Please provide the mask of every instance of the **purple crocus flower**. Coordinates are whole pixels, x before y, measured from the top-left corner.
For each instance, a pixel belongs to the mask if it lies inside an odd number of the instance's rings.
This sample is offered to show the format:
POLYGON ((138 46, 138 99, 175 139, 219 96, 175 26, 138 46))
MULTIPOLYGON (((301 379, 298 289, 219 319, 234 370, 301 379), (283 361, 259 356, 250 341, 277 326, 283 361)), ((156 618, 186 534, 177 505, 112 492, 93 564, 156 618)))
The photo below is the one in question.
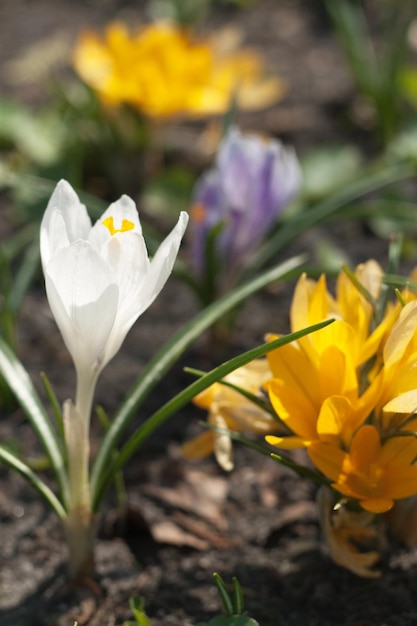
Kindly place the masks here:
POLYGON ((223 278, 227 280, 228 285, 235 281, 240 271, 246 264, 267 232, 274 224, 285 207, 293 198, 299 189, 301 180, 300 168, 294 150, 285 147, 277 140, 266 139, 253 134, 244 134, 234 126, 228 132, 219 147, 215 167, 202 176, 195 186, 191 216, 192 250, 192 259, 198 275, 203 276, 206 269, 206 242, 210 232, 218 224, 224 225, 216 239, 215 252, 222 270, 223 278))

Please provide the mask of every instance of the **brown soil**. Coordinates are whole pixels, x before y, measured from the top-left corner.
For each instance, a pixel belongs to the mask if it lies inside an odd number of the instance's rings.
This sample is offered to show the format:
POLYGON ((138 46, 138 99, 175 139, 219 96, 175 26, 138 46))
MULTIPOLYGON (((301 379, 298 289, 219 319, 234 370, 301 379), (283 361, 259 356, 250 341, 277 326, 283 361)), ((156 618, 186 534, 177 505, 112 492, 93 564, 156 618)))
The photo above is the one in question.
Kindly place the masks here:
MULTIPOLYGON (((248 612, 264 626, 412 626, 417 623, 417 553, 393 545, 382 564, 383 576, 376 580, 362 580, 334 565, 325 552, 318 524, 314 488, 277 464, 236 445, 236 469, 229 475, 221 471, 212 459, 193 465, 179 458, 179 444, 199 431, 198 419, 204 416, 191 406, 164 426, 130 462, 125 474, 129 508, 123 524, 118 519, 113 495, 106 502, 97 544, 97 578, 76 589, 67 583, 65 546, 59 523, 22 479, 0 466, 0 625, 5 626, 71 626, 76 619, 80 626, 117 626, 130 617, 128 598, 140 593, 145 599, 152 626, 182 626, 208 620, 221 610, 212 579, 212 572, 217 571, 228 581, 236 575, 244 590, 248 612)), ((340 54, 322 15, 309 1, 260 0, 244 12, 223 11, 212 17, 214 27, 229 21, 247 29, 247 41, 264 49, 271 67, 292 85, 285 102, 265 112, 242 116, 242 125, 284 137, 301 151, 326 143, 355 139, 341 120, 341 112, 353 94, 340 54)), ((134 2, 55 0, 17 0, 0 4, 1 66, 0 84, 4 92, 35 104, 45 98, 38 84, 11 82, 9 62, 28 50, 31 45, 60 31, 72 37, 81 26, 103 24, 119 9, 121 18, 131 19, 137 9, 134 2)), ((96 400, 111 416, 148 359, 197 308, 186 288, 172 277, 159 299, 135 326, 120 353, 106 369, 99 383, 96 400)), ((19 325, 19 353, 40 390, 39 371, 46 370, 61 401, 73 394, 72 364, 49 312, 40 277, 26 298, 19 325)), ((247 303, 239 319, 231 349, 233 353, 260 343, 266 331, 285 332, 288 326, 288 310, 292 284, 266 291, 247 303)), ((353 264, 373 256, 385 263, 387 244, 366 234, 358 223, 323 231, 349 253, 353 264)), ((191 380, 181 369, 183 365, 207 366, 204 338, 181 361, 157 389, 135 420, 135 425, 191 380)), ((20 409, 0 416, 0 439, 18 446, 25 457, 38 458, 40 449, 20 409)), ((0 235, 3 239, 13 210, 7 197, 2 197, 0 235)), ((310 248, 317 234, 311 232, 291 252, 310 248)), ((93 425, 93 447, 100 427, 93 425)))

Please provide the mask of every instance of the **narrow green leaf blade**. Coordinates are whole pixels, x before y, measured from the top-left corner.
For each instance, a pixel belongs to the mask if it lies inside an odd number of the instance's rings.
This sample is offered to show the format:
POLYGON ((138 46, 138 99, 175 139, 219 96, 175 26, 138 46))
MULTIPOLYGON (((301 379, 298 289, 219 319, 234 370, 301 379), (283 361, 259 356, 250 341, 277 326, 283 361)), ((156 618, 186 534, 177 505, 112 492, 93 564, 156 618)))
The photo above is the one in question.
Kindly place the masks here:
POLYGON ((20 405, 27 416, 44 448, 54 470, 59 486, 63 501, 67 502, 68 485, 63 459, 58 441, 49 421, 48 416, 27 372, 16 356, 0 336, 0 373, 16 397, 20 405))
POLYGON ((66 511, 59 500, 49 487, 35 474, 29 466, 22 461, 15 455, 0 444, 0 459, 10 467, 16 471, 30 483, 42 496, 56 513, 60 519, 64 519, 66 515, 66 511))
POLYGON ((231 372, 255 359, 262 357, 267 353, 311 333, 321 329, 333 322, 335 320, 328 320, 284 336, 250 350, 224 363, 187 387, 164 405, 139 427, 120 451, 113 463, 109 462, 107 467, 103 472, 98 488, 93 493, 93 509, 97 508, 107 486, 113 478, 114 473, 118 471, 130 458, 141 444, 160 426, 171 416, 191 400, 196 395, 231 372))
POLYGON ((217 589, 223 605, 224 610, 226 615, 230 616, 234 614, 234 609, 233 605, 232 600, 227 590, 226 585, 222 577, 216 571, 213 575, 217 589))
MULTIPOLYGON (((396 163, 392 165, 384 166, 346 187, 339 192, 300 213, 297 219, 290 220, 282 225, 273 236, 269 238, 254 259, 253 267, 260 268, 279 251, 283 250, 288 244, 292 242, 302 233, 328 219, 333 217, 348 205, 361 199, 371 193, 390 185, 415 176, 416 172, 415 164, 407 163, 396 163)), ((349 214, 345 213, 346 219, 349 214)))
POLYGON ((289 260, 271 269, 247 283, 203 310, 192 320, 184 326, 155 354, 126 398, 116 415, 108 431, 103 438, 92 468, 91 479, 91 490, 93 501, 97 502, 97 493, 102 490, 102 479, 112 454, 112 450, 115 449, 125 428, 134 415, 140 405, 159 381, 194 340, 225 314, 251 295, 273 282, 287 277, 300 268, 305 261, 305 257, 300 255, 289 260))

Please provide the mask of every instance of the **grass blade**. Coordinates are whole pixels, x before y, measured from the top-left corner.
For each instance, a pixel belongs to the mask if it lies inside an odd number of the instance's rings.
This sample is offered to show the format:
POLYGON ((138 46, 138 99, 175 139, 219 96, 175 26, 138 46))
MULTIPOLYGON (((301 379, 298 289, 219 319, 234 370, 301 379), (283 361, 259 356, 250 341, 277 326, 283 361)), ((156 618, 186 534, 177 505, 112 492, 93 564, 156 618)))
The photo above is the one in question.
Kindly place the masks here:
POLYGON ((66 512, 60 501, 52 491, 32 470, 32 469, 12 453, 1 445, 0 446, 0 459, 10 467, 16 471, 30 483, 42 496, 56 513, 60 519, 64 519, 66 516, 66 512))
POLYGON ((269 238, 256 256, 251 269, 260 269, 266 262, 307 230, 316 226, 325 220, 336 215, 341 209, 371 193, 390 185, 415 176, 416 172, 415 165, 408 163, 397 164, 384 167, 347 187, 323 201, 303 211, 297 219, 292 219, 282 225, 273 236, 269 238))
POLYGON ((329 325, 334 320, 328 320, 299 331, 281 337, 275 340, 252 349, 226 362, 212 370, 196 381, 192 383, 164 405, 142 424, 130 438, 120 451, 113 463, 108 460, 108 465, 100 477, 100 481, 95 486, 93 494, 93 509, 96 510, 108 485, 113 479, 115 473, 124 466, 140 445, 159 427, 170 417, 186 404, 196 395, 231 372, 255 359, 262 357, 269 352, 329 325))
POLYGON ((109 429, 103 438, 92 467, 91 478, 91 491, 93 500, 97 499, 97 492, 101 490, 102 477, 111 458, 112 452, 116 447, 125 428, 134 415, 140 405, 159 381, 178 359, 191 343, 215 322, 241 302, 257 291, 273 282, 289 276, 293 272, 301 267, 305 260, 305 256, 297 256, 271 269, 220 299, 205 309, 173 335, 171 339, 156 353, 147 366, 119 409, 109 429))
POLYGON ((45 450, 55 474, 63 501, 67 502, 68 487, 66 474, 63 459, 58 441, 50 423, 48 416, 27 372, 16 356, 0 336, 0 373, 14 394, 29 420, 45 450))

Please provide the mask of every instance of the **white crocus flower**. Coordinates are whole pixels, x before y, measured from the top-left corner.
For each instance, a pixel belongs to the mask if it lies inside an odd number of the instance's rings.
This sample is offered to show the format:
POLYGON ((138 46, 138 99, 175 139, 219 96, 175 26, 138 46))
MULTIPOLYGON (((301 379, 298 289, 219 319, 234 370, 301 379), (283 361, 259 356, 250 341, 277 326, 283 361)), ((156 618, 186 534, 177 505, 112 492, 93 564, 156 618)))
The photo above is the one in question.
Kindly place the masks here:
POLYGON ((127 196, 123 196, 109 207, 93 227, 85 208, 68 182, 61 180, 51 196, 41 224, 41 255, 49 304, 67 347, 73 358, 78 374, 98 374, 119 349, 127 333, 139 316, 150 306, 161 290, 172 270, 188 220, 188 215, 182 211, 177 224, 161 245, 150 262, 148 256, 135 203, 127 196))
POLYGON ((161 290, 172 270, 188 220, 188 215, 182 212, 177 224, 160 246, 152 260, 149 260, 135 204, 128 196, 123 196, 109 207, 93 226, 84 206, 68 182, 60 181, 52 195, 42 220, 40 236, 41 257, 48 299, 51 309, 76 368, 77 380, 75 403, 69 400, 64 403, 63 416, 69 480, 68 510, 65 526, 70 553, 70 566, 74 576, 79 576, 88 571, 91 564, 94 523, 89 484, 89 424, 95 386, 100 372, 119 349, 127 333, 139 316, 150 306, 161 290))

